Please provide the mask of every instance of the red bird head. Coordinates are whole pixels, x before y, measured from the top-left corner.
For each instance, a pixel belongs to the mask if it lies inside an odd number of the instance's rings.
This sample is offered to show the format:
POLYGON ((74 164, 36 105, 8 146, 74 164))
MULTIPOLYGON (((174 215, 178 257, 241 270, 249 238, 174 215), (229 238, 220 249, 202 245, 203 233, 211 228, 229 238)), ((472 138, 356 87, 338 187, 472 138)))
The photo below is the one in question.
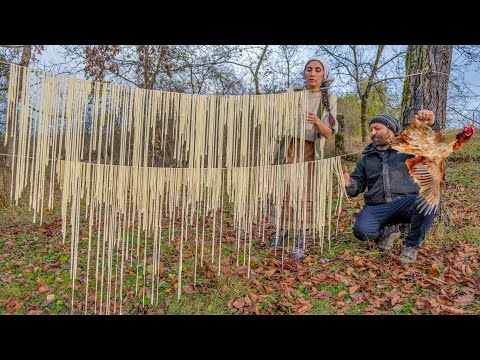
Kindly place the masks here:
POLYGON ((455 151, 459 149, 468 142, 471 138, 473 136, 476 134, 476 129, 472 126, 465 126, 463 132, 457 134, 456 138, 456 142, 455 142, 453 147, 453 151, 455 151))
POLYGON ((476 133, 476 131, 474 127, 472 126, 465 126, 463 130, 463 136, 467 137, 471 137, 475 135, 476 133))

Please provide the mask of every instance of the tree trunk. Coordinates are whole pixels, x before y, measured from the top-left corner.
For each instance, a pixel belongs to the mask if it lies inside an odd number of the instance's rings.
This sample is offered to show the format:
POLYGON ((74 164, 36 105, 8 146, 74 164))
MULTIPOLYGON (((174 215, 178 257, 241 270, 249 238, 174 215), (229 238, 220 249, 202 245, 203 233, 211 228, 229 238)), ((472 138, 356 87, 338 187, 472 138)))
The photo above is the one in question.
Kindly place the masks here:
POLYGON ((434 126, 437 130, 444 130, 446 123, 446 105, 448 90, 448 85, 451 66, 453 45, 409 45, 406 57, 406 80, 405 78, 402 100, 401 122, 403 127, 407 126, 412 120, 415 113, 422 109, 427 109, 433 111, 436 117, 436 122, 434 126))
POLYGON ((367 106, 366 99, 362 98, 361 101, 361 128, 362 138, 362 142, 366 141, 368 137, 369 131, 367 127, 367 106))
POLYGON ((20 65, 23 66, 28 67, 31 57, 32 45, 25 45, 23 48, 22 56, 21 58, 20 65))
POLYGON ((259 79, 258 76, 261 65, 265 58, 266 53, 268 46, 267 44, 263 49, 258 63, 255 70, 254 74, 255 92, 256 95, 260 95, 259 83, 259 79))
MULTIPOLYGON (((401 122, 404 127, 411 123, 414 115, 421 109, 427 109, 435 112, 435 123, 432 127, 438 130, 444 130, 446 125, 446 106, 448 90, 448 84, 451 67, 453 45, 409 45, 406 57, 406 80, 405 78, 402 100, 401 122)), ((450 221, 444 205, 444 197, 442 193, 436 217, 436 221, 448 225, 450 221)))

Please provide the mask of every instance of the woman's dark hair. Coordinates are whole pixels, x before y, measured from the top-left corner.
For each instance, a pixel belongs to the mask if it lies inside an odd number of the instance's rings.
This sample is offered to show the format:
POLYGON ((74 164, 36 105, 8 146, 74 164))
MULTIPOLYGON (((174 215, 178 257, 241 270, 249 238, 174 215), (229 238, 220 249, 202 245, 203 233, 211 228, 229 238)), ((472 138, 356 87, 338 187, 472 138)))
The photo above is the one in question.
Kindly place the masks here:
POLYGON ((321 88, 322 95, 322 99, 325 109, 328 111, 329 115, 329 122, 331 127, 333 128, 335 125, 335 120, 331 112, 329 100, 329 95, 327 86, 323 88, 321 88))

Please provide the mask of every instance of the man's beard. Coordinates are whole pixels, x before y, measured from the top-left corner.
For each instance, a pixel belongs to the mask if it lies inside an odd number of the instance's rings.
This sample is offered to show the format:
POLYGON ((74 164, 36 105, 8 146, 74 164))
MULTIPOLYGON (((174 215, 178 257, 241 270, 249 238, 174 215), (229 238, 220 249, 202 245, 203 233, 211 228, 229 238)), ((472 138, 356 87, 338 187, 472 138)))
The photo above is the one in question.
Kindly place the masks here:
POLYGON ((375 147, 388 145, 388 143, 389 137, 387 133, 386 135, 376 135, 371 138, 373 146, 375 146, 375 147))

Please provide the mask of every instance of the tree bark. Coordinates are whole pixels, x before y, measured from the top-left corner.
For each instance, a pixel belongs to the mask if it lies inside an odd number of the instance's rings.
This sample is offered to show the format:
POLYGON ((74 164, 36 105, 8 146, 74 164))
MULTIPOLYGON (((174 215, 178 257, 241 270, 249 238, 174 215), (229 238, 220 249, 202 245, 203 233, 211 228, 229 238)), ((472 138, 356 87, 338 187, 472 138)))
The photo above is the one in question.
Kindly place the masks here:
POLYGON ((21 58, 20 65, 26 67, 29 65, 31 58, 32 45, 25 45, 23 48, 22 56, 21 58))
MULTIPOLYGON (((453 45, 410 45, 407 50, 406 63, 406 76, 402 99, 401 122, 403 127, 408 126, 411 122, 415 114, 421 109, 427 109, 433 111, 435 115, 435 124, 431 127, 437 130, 444 130, 446 125, 446 105, 447 99, 449 78, 451 67, 453 45)), ((448 225, 451 223, 446 210, 442 193, 438 210, 436 216, 436 221, 448 225)))
POLYGON ((449 78, 451 67, 453 45, 410 45, 407 50, 406 63, 406 80, 405 78, 402 100, 401 122, 403 127, 407 126, 412 120, 415 113, 422 109, 427 109, 433 111, 436 117, 436 121, 434 128, 438 130, 444 130, 446 123, 446 105, 447 99, 449 78))
POLYGON ((366 100, 362 99, 361 102, 361 114, 360 116, 361 128, 362 142, 365 142, 367 140, 369 131, 368 132, 367 125, 367 104, 366 100))

